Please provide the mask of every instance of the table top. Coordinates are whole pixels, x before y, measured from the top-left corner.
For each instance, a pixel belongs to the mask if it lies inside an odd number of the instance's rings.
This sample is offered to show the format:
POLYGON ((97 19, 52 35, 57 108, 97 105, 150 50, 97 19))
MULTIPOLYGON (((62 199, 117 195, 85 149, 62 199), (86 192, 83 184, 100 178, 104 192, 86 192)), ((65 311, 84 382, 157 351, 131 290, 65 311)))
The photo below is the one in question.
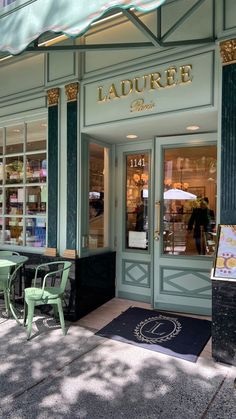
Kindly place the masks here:
POLYGON ((23 263, 25 263, 28 259, 28 257, 21 255, 1 255, 1 252, 0 254, 0 268, 3 267, 5 267, 17 265, 23 263))

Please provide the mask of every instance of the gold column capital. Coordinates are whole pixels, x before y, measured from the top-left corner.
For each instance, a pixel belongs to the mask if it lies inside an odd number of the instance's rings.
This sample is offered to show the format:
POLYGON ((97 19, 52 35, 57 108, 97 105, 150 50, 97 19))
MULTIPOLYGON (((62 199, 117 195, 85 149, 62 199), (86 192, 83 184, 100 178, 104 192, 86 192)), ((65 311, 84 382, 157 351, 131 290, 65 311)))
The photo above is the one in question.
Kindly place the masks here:
POLYGON ((55 106, 57 106, 59 102, 59 88, 51 88, 53 89, 49 89, 47 92, 48 103, 48 107, 55 106))
POLYGON ((67 98, 67 102, 76 101, 77 101, 77 97, 79 92, 79 83, 77 82, 73 83, 72 83, 65 86, 65 90, 67 98))
POLYGON ((227 65, 229 64, 236 63, 236 39, 231 39, 233 40, 227 40, 220 43, 220 51, 223 65, 227 65))

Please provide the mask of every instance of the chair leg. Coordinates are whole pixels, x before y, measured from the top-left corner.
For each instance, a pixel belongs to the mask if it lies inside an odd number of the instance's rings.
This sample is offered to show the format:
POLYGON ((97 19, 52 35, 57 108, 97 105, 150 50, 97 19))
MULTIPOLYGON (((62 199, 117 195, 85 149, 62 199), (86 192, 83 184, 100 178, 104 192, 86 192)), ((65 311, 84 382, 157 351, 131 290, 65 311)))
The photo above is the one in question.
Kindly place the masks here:
POLYGON ((55 319, 58 320, 59 315, 58 314, 58 306, 55 304, 53 304, 53 310, 55 319))
POLYGON ((29 302, 28 305, 28 315, 27 332, 27 340, 29 340, 31 335, 32 328, 32 324, 34 312, 34 304, 33 302, 29 302))
POLYGON ((26 326, 28 318, 28 305, 24 300, 24 311, 23 322, 23 326, 26 326))
POLYGON ((9 304, 9 298, 7 290, 5 290, 4 293, 4 299, 5 307, 7 315, 8 318, 10 313, 9 304))
POLYGON ((64 336, 66 333, 65 326, 64 317, 62 305, 62 303, 61 299, 58 299, 57 302, 58 309, 60 321, 61 326, 63 334, 64 336))

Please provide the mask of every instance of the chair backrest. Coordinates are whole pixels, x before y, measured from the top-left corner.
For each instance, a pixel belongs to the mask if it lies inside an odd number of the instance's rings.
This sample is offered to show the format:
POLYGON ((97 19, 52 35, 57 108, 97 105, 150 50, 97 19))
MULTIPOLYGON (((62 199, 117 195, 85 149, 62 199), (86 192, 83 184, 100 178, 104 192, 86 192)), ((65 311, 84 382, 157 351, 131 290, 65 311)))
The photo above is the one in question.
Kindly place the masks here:
POLYGON ((69 275, 70 267, 71 269, 72 264, 71 262, 65 261, 64 263, 63 261, 64 267, 62 273, 61 281, 60 286, 60 290, 61 294, 64 293, 67 283, 69 275))
POLYGON ((48 287, 47 280, 49 278, 55 278, 59 276, 60 276, 60 283, 58 287, 60 289, 59 293, 62 294, 64 293, 67 283, 69 275, 69 271, 72 265, 72 263, 68 261, 54 261, 56 262, 51 262, 44 264, 39 265, 37 266, 34 280, 34 285, 35 287, 35 282, 37 278, 37 274, 41 268, 48 269, 49 269, 49 272, 47 272, 43 279, 43 283, 42 287, 43 291, 45 287, 48 287), (56 269, 52 268, 56 267, 56 269))

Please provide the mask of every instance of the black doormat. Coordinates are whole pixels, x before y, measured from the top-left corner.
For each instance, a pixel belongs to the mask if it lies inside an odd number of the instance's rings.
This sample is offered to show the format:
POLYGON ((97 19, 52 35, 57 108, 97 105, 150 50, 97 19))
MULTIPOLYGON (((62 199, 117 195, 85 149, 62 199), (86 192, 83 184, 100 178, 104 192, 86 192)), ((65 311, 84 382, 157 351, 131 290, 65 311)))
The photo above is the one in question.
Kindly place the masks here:
POLYGON ((211 335, 211 321, 199 319, 180 315, 169 314, 169 313, 135 307, 131 307, 124 312, 107 325, 97 332, 96 335, 113 339, 131 344, 154 351, 159 352, 196 363, 197 358, 205 346, 211 335))

